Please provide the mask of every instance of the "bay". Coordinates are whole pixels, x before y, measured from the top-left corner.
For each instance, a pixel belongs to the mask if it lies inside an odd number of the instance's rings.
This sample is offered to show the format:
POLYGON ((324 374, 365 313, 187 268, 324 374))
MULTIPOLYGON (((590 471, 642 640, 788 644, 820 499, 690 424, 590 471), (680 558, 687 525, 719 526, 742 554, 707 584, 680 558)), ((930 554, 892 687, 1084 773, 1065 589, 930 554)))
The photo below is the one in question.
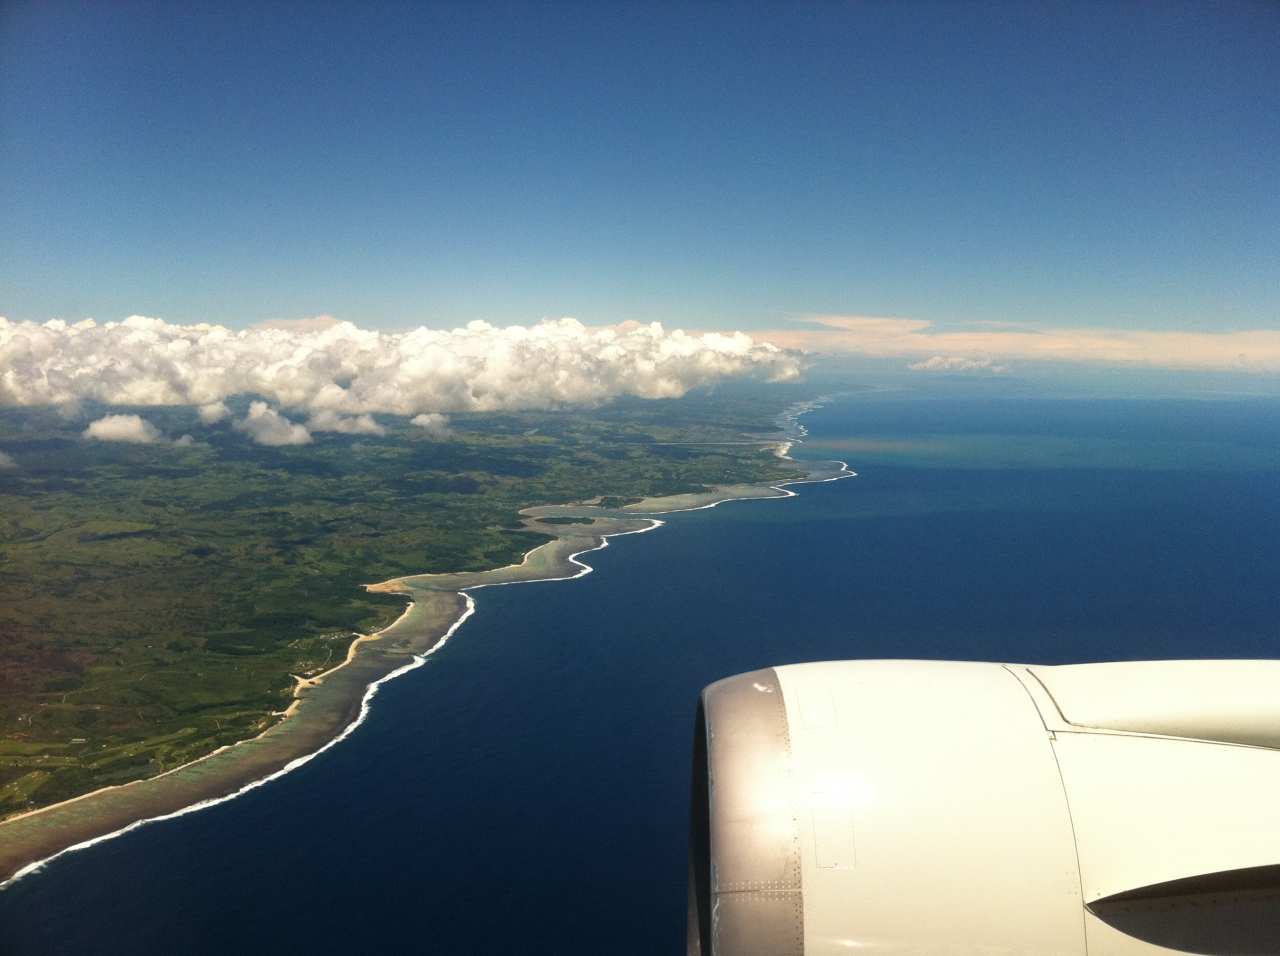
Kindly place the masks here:
POLYGON ((688 778, 694 702, 702 686, 723 676, 773 664, 836 658, 913 657, 1058 663, 1116 659, 1280 656, 1280 407, 1274 401, 931 401, 888 394, 841 397, 802 418, 810 437, 794 454, 848 459, 859 477, 801 487, 793 499, 740 502, 672 516, 654 533, 629 536, 586 558, 597 570, 580 580, 482 589, 474 617, 426 665, 381 688, 368 719, 347 740, 293 773, 220 806, 156 824, 62 858, 0 893, 0 952, 8 954, 272 954, 296 948, 312 953, 545 954, 652 954, 682 951, 688 778))

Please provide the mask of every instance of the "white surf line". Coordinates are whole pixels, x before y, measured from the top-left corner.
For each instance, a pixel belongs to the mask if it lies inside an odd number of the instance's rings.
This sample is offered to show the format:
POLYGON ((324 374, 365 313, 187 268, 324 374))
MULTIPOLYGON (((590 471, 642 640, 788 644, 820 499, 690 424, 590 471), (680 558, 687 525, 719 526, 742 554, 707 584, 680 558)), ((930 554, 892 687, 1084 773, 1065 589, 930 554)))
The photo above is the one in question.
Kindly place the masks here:
MULTIPOLYGON (((665 523, 657 519, 651 519, 645 528, 599 536, 600 543, 569 555, 566 560, 579 566, 580 570, 574 574, 555 578, 539 578, 522 581, 492 582, 458 590, 466 602, 466 608, 435 645, 421 654, 415 655, 412 662, 394 670, 368 686, 362 698, 359 715, 337 735, 313 752, 293 760, 280 769, 229 794, 200 801, 176 811, 135 821, 119 829, 65 848, 50 856, 26 865, 0 884, 0 891, 23 877, 35 872, 64 855, 91 847, 123 835, 147 824, 169 820, 228 802, 256 788, 267 784, 302 766, 342 741, 364 722, 371 709, 371 702, 382 684, 425 664, 427 657, 441 649, 475 611, 475 599, 467 592, 484 587, 573 580, 595 571, 593 567, 577 559, 580 555, 603 549, 609 545, 609 538, 652 531, 665 523)), ((222 747, 208 755, 151 779, 156 779, 189 768, 231 748, 222 747)), ((397 623, 411 612, 415 602, 411 603, 397 623)))
POLYGON ((765 487, 782 493, 776 496, 746 497, 726 497, 705 505, 689 508, 681 508, 664 511, 638 512, 632 513, 638 516, 665 515, 711 509, 727 502, 776 500, 782 498, 796 497, 798 493, 785 486, 797 484, 824 483, 850 477, 856 477, 857 473, 849 470, 846 462, 838 462, 842 467, 841 473, 827 478, 803 478, 772 484, 765 487))
MULTIPOLYGON (((464 611, 439 640, 428 650, 414 657, 411 662, 390 672, 367 687, 362 697, 359 715, 337 735, 311 753, 296 758, 277 771, 249 783, 229 794, 200 801, 173 812, 137 820, 117 830, 90 839, 63 849, 47 857, 24 866, 0 884, 1 891, 23 877, 39 870, 64 855, 91 847, 123 835, 147 824, 173 819, 227 802, 296 770, 342 741, 364 722, 371 710, 371 702, 382 684, 423 665, 427 657, 443 647, 475 610, 474 599, 463 593, 466 604, 464 611)), ((187 769, 235 746, 231 745, 219 749, 200 759, 149 779, 153 780, 187 769)))
MULTIPOLYGON (((64 855, 91 847, 123 835, 144 825, 173 819, 230 801, 254 789, 267 784, 299 768, 345 739, 364 722, 371 709, 371 701, 382 684, 423 665, 428 657, 443 647, 475 610, 475 601, 468 592, 486 587, 575 580, 595 571, 593 567, 578 559, 579 555, 601 550, 609 546, 609 538, 643 533, 661 528, 666 522, 649 516, 710 509, 728 501, 775 500, 774 498, 735 498, 729 497, 700 507, 659 512, 634 513, 634 520, 650 519, 649 526, 639 529, 599 535, 600 543, 569 555, 565 560, 579 566, 579 571, 568 576, 480 584, 457 590, 465 599, 467 607, 436 644, 405 665, 390 672, 366 688, 358 716, 337 735, 313 752, 293 760, 280 769, 227 795, 200 801, 170 813, 135 821, 115 831, 81 842, 21 868, 0 884, 0 891, 64 855)), ((856 475, 845 462, 839 461, 843 471, 831 477, 818 479, 800 478, 767 486, 783 493, 782 498, 798 496, 785 485, 829 482, 856 475)), ((200 759, 149 779, 155 779, 187 769, 237 745, 219 749, 200 759)), ((412 603, 392 626, 410 613, 413 607, 412 603)), ((800 414, 814 409, 806 408, 800 414)))
MULTIPOLYGON (((522 584, 532 584, 576 580, 595 570, 593 566, 577 559, 579 555, 601 550, 609 546, 609 538, 645 533, 664 525, 665 522, 651 517, 649 526, 629 531, 623 531, 594 536, 600 538, 600 543, 572 553, 566 557, 565 561, 578 565, 581 570, 573 574, 554 578, 544 577, 521 580, 491 582, 473 585, 458 590, 470 599, 466 592, 488 587, 522 584)), ((631 520, 643 520, 649 516, 641 514, 631 520)))

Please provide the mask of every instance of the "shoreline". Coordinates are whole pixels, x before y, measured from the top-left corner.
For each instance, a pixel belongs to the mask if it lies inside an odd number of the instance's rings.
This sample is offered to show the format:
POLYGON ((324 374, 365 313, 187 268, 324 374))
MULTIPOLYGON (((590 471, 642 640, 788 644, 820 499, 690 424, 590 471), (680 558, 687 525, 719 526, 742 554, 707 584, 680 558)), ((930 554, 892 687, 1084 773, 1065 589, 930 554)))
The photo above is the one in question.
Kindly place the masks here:
POLYGON ((651 531, 665 524, 657 515, 716 507, 724 501, 794 497, 788 485, 831 481, 855 475, 844 462, 799 462, 785 453, 805 432, 794 419, 817 404, 803 403, 786 410, 777 420, 800 434, 778 442, 775 452, 797 467, 797 478, 767 483, 716 487, 706 492, 650 499, 611 510, 589 504, 534 506, 521 511, 523 527, 556 537, 526 553, 520 564, 487 571, 410 575, 366 586, 369 592, 403 594, 411 602, 396 620, 383 630, 353 639, 343 662, 313 678, 296 678, 295 697, 281 720, 257 736, 219 749, 199 759, 150 778, 94 791, 69 800, 10 818, 0 824, 0 890, 61 856, 119 836, 148 823, 169 819, 226 802, 298 768, 349 736, 364 721, 380 685, 426 663, 427 656, 444 646, 474 611, 475 599, 467 592, 490 586, 576 579, 594 570, 578 556, 608 547, 610 538, 651 531), (548 517, 590 517, 591 524, 543 524, 537 519, 548 517))

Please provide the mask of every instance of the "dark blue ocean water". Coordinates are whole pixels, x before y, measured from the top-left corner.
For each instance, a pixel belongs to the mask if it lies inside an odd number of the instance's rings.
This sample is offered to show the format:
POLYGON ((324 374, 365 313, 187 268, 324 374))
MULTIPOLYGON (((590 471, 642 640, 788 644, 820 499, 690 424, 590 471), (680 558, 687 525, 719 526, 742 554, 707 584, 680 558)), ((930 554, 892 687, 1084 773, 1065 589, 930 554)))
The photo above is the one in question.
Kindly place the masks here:
POLYGON ((802 487, 796 499, 741 503, 675 516, 658 532, 623 538, 588 559, 598 570, 578 581, 481 589, 476 614, 428 664, 383 687, 368 719, 349 739, 299 770, 227 804, 140 830, 60 860, 0 893, 0 953, 9 954, 354 954, 676 954, 683 946, 688 774, 694 701, 702 685, 729 674, 772 664, 829 658, 910 657, 1059 662, 1170 657, 1280 656, 1280 471, 1265 462, 1280 445, 1280 405, 1263 402, 930 403, 873 396, 841 400, 804 418, 814 442, 846 443, 859 478, 802 487), (1125 467, 1044 467, 1060 460, 1064 440, 1106 445, 1100 459, 1125 467), (1017 454, 1001 455, 994 436, 1013 436, 1017 454))

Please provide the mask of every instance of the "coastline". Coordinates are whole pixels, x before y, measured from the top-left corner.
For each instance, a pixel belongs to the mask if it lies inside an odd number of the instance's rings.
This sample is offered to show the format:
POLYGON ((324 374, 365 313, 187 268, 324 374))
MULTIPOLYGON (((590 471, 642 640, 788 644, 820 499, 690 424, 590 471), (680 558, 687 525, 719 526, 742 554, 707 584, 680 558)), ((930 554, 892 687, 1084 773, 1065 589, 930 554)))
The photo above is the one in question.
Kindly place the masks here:
POLYGON ((589 504, 535 506, 522 511, 524 527, 556 537, 525 554, 522 564, 487 571, 406 576, 366 587, 373 592, 403 594, 411 601, 401 616, 384 630, 354 639, 343 662, 315 678, 297 680, 294 699, 283 719, 258 736, 218 750, 198 760, 150 778, 99 790, 0 822, 0 889, 35 871, 58 856, 110 839, 150 822, 167 819, 222 803, 296 769, 348 736, 362 722, 381 684, 425 663, 426 657, 445 644, 475 610, 470 591, 489 586, 574 579, 593 570, 579 556, 608 546, 610 538, 654 530, 664 524, 656 515, 714 507, 726 501, 795 496, 786 485, 836 480, 854 475, 843 462, 798 462, 785 453, 805 432, 794 419, 817 405, 806 402, 785 411, 777 421, 788 433, 775 450, 797 468, 797 478, 769 483, 723 486, 701 493, 649 499, 612 510, 589 504), (539 518, 582 518, 591 523, 545 524, 539 518))

